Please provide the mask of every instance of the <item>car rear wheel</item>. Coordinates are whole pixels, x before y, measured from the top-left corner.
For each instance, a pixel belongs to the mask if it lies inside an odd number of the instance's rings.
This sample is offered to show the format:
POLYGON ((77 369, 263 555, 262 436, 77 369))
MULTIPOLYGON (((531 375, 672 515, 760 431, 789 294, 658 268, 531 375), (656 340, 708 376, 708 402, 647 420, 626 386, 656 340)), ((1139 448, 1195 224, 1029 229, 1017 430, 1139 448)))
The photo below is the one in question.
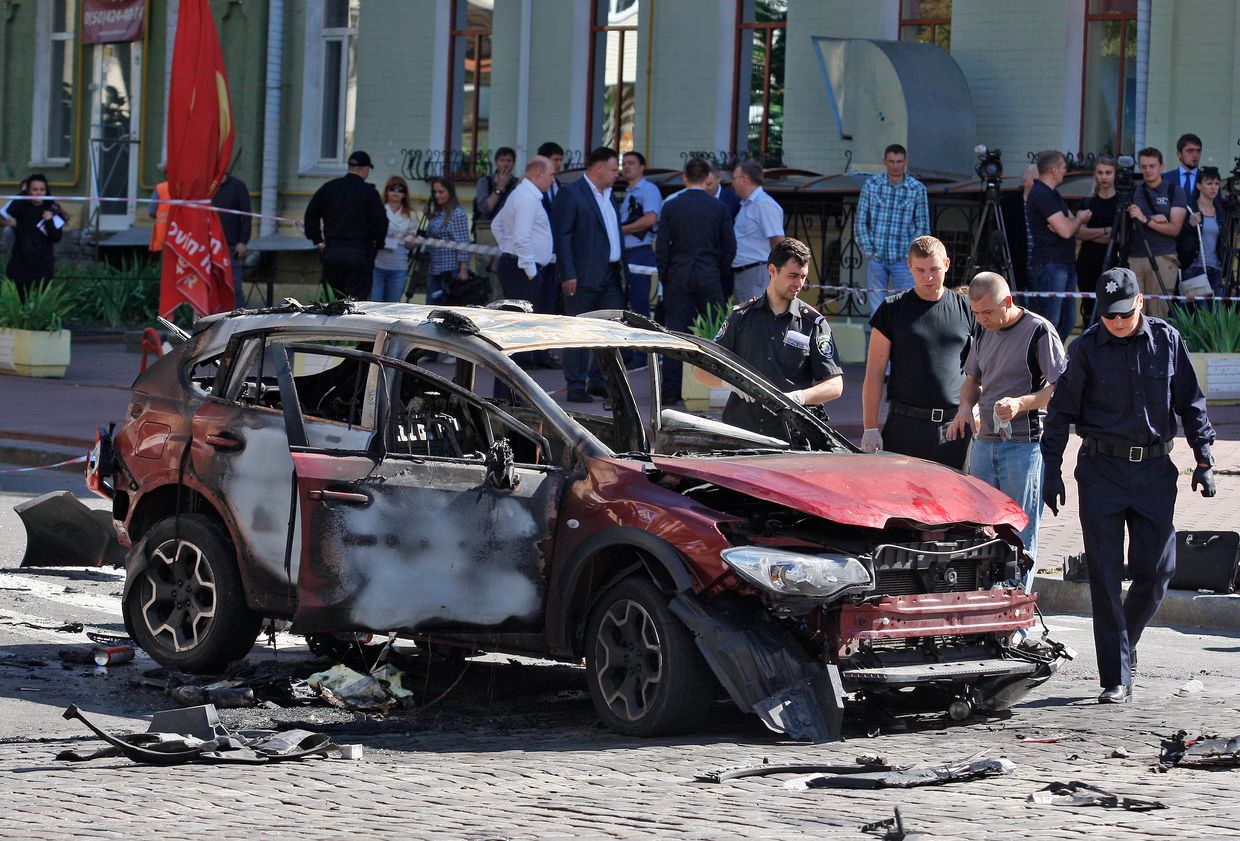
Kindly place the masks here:
POLYGON ((202 515, 188 514, 159 520, 146 536, 148 562, 131 584, 124 604, 125 622, 137 642, 160 664, 192 672, 218 672, 229 662, 243 658, 254 644, 262 618, 248 609, 231 545, 216 524, 202 515))
POLYGON ((667 596, 648 580, 631 576, 607 591, 592 612, 587 625, 586 644, 587 677, 590 695, 598 712, 609 729, 628 735, 648 736, 687 732, 701 716, 703 698, 713 691, 714 679, 687 628, 670 612, 667 596))

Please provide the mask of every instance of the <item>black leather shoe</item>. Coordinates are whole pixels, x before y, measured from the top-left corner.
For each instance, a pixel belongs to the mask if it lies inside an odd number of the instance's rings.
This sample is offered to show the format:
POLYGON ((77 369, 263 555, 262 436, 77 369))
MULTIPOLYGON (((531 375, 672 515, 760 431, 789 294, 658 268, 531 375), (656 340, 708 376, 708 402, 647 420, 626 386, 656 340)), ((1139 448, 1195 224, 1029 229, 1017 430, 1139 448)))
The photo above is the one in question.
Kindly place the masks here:
POLYGON ((587 394, 602 397, 608 397, 608 391, 605 385, 601 384, 590 384, 587 389, 587 394))
POLYGON ((567 395, 567 402, 574 403, 594 403, 593 398, 584 390, 570 390, 567 395))
POLYGON ((1098 696, 1098 702, 1111 704, 1126 703, 1131 700, 1132 693, 1130 685, 1118 685, 1104 689, 1102 693, 1098 696))

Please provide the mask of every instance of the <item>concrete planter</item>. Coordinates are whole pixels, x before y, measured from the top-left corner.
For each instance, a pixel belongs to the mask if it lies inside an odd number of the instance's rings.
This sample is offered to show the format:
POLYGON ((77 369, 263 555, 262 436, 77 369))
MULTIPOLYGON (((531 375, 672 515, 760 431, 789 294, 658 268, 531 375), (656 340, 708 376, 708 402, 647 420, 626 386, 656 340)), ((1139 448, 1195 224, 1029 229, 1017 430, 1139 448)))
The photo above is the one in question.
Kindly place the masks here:
POLYGON ((1189 355, 1200 386, 1208 401, 1217 403, 1222 402, 1231 403, 1240 402, 1240 353, 1190 353, 1189 355))
POLYGON ((54 332, 21 330, 9 328, 0 328, 0 373, 31 377, 59 378, 64 376, 70 361, 71 332, 67 330, 54 332))
POLYGON ((705 412, 722 409, 727 401, 729 390, 725 388, 712 388, 698 382, 694 377, 695 367, 685 364, 682 369, 682 396, 687 411, 692 413, 705 412))

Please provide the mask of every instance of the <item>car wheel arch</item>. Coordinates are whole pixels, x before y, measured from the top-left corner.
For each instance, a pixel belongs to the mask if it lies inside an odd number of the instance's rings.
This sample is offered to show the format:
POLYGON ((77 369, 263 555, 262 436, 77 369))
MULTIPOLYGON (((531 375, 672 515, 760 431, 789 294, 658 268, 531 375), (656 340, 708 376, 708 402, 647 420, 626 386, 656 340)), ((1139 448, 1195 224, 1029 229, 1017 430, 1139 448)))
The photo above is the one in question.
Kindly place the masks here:
POLYGON ((562 583, 558 614, 554 618, 556 625, 549 635, 552 648, 566 650, 579 657, 583 652, 586 622, 598 598, 620 580, 634 573, 648 578, 671 597, 676 593, 693 589, 694 577, 685 559, 671 544, 647 532, 631 527, 615 527, 591 536, 573 552, 559 578, 562 583))

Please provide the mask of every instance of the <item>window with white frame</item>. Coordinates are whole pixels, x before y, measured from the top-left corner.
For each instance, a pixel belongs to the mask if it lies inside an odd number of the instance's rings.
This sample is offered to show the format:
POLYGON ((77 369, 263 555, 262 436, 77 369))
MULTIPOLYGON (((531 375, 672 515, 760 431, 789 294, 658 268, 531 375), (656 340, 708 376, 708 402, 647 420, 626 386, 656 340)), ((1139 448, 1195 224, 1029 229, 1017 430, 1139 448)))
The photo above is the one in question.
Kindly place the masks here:
POLYGON ((303 171, 342 166, 353 144, 357 81, 356 72, 356 53, 360 0, 314 0, 307 4, 304 74, 303 117, 301 143, 301 163, 303 171))
POLYGON ((39 4, 36 19, 37 41, 45 47, 37 51, 33 104, 32 163, 68 163, 72 155, 76 44, 75 38, 76 0, 52 0, 39 4))

